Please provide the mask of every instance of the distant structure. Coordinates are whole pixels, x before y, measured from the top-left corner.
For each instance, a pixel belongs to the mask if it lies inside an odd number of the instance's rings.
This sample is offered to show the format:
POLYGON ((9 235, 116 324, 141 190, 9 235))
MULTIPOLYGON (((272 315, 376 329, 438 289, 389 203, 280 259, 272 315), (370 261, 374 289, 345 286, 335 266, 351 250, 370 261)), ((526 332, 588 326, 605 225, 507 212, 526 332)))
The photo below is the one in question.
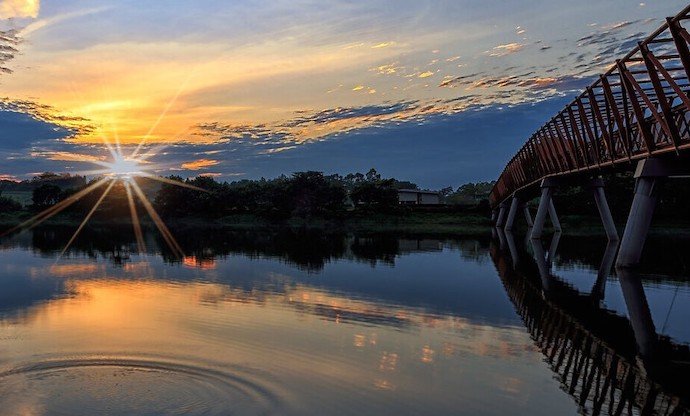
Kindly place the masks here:
POLYGON ((440 205, 440 197, 438 193, 439 192, 417 190, 413 189, 399 189, 398 194, 399 204, 404 205, 440 205))

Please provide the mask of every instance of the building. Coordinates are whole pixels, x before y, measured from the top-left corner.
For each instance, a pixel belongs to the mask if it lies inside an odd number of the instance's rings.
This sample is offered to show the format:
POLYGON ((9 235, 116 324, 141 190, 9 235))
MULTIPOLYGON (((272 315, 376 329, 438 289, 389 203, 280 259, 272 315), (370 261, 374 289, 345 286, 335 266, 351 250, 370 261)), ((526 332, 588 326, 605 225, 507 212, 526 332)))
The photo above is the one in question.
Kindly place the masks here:
POLYGON ((411 189, 399 189, 398 194, 399 204, 408 205, 440 205, 440 197, 438 193, 439 192, 417 190, 411 189))

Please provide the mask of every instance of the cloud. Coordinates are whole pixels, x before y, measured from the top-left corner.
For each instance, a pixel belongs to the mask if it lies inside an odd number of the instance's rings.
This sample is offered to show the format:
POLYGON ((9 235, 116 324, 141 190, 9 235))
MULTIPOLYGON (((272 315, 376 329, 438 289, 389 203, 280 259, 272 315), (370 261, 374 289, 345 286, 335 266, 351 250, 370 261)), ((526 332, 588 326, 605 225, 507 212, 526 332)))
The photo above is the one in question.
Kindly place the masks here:
POLYGON ((387 47, 391 46, 395 44, 394 42, 384 42, 382 43, 381 43, 371 46, 371 49, 378 49, 387 47))
POLYGON ((309 115, 296 118, 283 124, 284 127, 303 127, 315 124, 325 124, 347 120, 360 120, 365 119, 369 120, 389 117, 418 108, 416 101, 404 101, 404 102, 354 107, 341 107, 323 110, 309 115))
POLYGON ((0 19, 27 18, 34 18, 38 17, 40 6, 40 0, 2 0, 0 3, 0 19))
POLYGON ((501 57, 513 54, 519 52, 527 45, 519 43, 511 43, 507 44, 499 45, 484 53, 494 57, 501 57))
POLYGON ((204 169, 208 167, 213 166, 220 164, 220 161, 216 160, 208 159, 199 159, 194 161, 181 164, 181 168, 183 169, 195 171, 204 169))
POLYGON ((399 66, 397 62, 389 64, 383 65, 381 65, 370 69, 370 71, 375 72, 378 74, 385 75, 389 75, 394 74, 404 69, 404 67, 400 66, 399 66))
POLYGON ((99 155, 79 153, 64 151, 38 151, 30 153, 32 157, 41 157, 49 160, 56 161, 84 162, 91 162, 102 161, 106 159, 104 155, 99 155))
POLYGON ((625 21, 621 22, 611 25, 611 29, 619 29, 624 27, 629 26, 633 24, 639 22, 637 21, 625 21))
POLYGON ((294 146, 290 146, 278 147, 267 150, 266 153, 270 154, 273 153, 277 153, 281 152, 298 148, 298 146, 292 145, 294 146))
POLYGON ((5 31, 0 30, 0 73, 12 73, 11 69, 5 66, 7 62, 13 59, 18 52, 16 47, 20 41, 16 30, 13 29, 5 31))
POLYGON ((73 132, 54 123, 42 120, 29 114, 4 107, 0 100, 0 125, 2 129, 0 133, 0 149, 4 149, 16 151, 21 151, 49 141, 58 141, 70 136, 73 132))

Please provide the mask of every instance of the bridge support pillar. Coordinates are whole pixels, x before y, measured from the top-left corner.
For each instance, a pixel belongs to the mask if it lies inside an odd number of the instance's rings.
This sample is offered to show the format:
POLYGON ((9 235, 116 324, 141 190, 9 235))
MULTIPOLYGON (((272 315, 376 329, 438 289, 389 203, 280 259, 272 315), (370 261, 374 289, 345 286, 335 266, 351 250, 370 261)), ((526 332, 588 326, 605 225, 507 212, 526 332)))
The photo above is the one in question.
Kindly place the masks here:
POLYGON ((553 205, 553 200, 551 199, 549 203, 548 213, 553 227, 556 232, 561 232, 562 228, 558 217, 556 211, 554 203, 553 205))
POLYGON ((615 261, 618 247, 617 240, 609 240, 599 268, 596 281, 590 292, 590 296, 599 304, 604 300, 605 295, 606 281, 610 274, 615 261))
POLYGON ((534 223, 532 219, 531 213, 530 213, 528 205, 526 203, 522 205, 523 213, 524 213, 525 219, 528 225, 528 227, 533 227, 534 225, 534 223))
POLYGON ((619 268, 635 266, 639 263, 644 245, 651 223, 658 196, 659 182, 670 174, 670 166, 662 160, 656 159, 645 159, 638 163, 635 174, 636 181, 634 197, 625 228, 616 264, 619 268))
POLYGON ((547 178, 542 181, 541 187, 542 191, 539 206, 534 221, 534 225, 532 229, 531 236, 532 239, 540 239, 542 234, 547 212, 549 215, 555 230, 560 232, 561 228, 552 200, 552 197, 554 190, 557 186, 556 181, 550 178, 547 178))
POLYGON ((495 226, 499 228, 503 226, 503 222, 506 214, 507 203, 503 202, 499 205, 499 212, 496 221, 495 226))
POLYGON ((655 355, 658 338, 640 276, 629 270, 622 269, 618 271, 618 276, 621 288, 635 338, 642 358, 647 361, 653 359, 655 355))
POLYGON ((512 230, 513 225, 518 209, 521 204, 521 200, 517 195, 513 195, 511 203, 506 222, 505 227, 506 232, 512 230))
POLYGON ((619 237, 616 229, 604 191, 604 184, 603 179, 600 177, 592 180, 590 183, 598 210, 609 241, 618 241, 619 237))

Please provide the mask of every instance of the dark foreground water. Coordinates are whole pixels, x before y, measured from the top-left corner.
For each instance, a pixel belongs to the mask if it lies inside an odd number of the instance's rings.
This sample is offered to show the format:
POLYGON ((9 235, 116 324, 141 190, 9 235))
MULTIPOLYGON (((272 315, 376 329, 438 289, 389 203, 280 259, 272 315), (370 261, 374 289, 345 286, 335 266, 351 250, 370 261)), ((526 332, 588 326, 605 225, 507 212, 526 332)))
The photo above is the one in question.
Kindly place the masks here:
POLYGON ((347 235, 302 231, 259 232, 181 231, 174 233, 186 256, 176 258, 156 233, 145 234, 146 252, 140 255, 130 230, 88 229, 61 255, 73 229, 42 228, 1 239, 0 260, 0 415, 177 415, 453 415, 684 414, 689 391, 690 291, 685 263, 686 242, 664 239, 650 243, 646 263, 655 273, 608 273, 611 250, 602 239, 565 239, 536 246, 504 234, 470 239, 427 236, 347 235))

